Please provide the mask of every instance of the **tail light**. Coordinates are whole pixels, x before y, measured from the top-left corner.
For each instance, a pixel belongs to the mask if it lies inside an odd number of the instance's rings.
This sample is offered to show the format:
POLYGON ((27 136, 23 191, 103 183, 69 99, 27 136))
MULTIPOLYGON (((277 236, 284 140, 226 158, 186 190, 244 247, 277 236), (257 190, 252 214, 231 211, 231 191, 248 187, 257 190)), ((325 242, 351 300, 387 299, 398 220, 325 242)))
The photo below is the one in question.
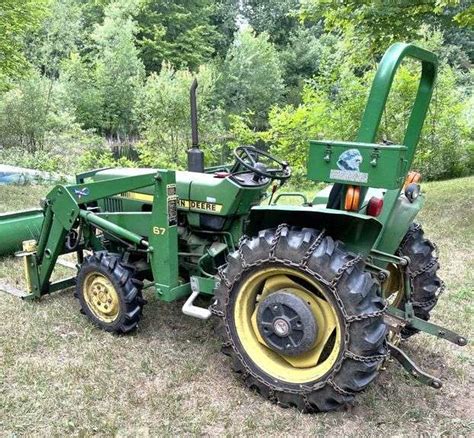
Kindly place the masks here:
POLYGON ((367 207, 367 215, 375 217, 379 216, 381 214, 383 207, 383 199, 375 197, 372 197, 369 201, 367 207))

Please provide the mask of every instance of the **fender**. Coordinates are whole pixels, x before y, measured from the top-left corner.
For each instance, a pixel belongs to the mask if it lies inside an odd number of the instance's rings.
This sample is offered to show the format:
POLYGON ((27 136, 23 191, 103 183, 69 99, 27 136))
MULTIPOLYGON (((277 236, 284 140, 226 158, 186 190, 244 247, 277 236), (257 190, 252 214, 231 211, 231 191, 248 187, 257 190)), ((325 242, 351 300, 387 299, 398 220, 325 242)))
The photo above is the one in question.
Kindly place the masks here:
POLYGON ((384 226, 376 218, 356 213, 324 208, 319 206, 288 206, 270 205, 268 206, 257 206, 252 208, 246 224, 245 231, 249 236, 256 235, 261 229, 274 228, 280 224, 285 223, 291 226, 306 227, 320 230, 325 229, 328 235, 335 239, 343 241, 348 249, 367 257, 374 246, 384 226))
POLYGON ((420 194, 417 199, 411 202, 403 195, 398 196, 390 213, 385 216, 383 212, 381 216, 381 220, 384 224, 383 229, 375 246, 377 250, 391 254, 395 253, 406 234, 410 226, 421 209, 424 203, 424 198, 423 194, 420 194))

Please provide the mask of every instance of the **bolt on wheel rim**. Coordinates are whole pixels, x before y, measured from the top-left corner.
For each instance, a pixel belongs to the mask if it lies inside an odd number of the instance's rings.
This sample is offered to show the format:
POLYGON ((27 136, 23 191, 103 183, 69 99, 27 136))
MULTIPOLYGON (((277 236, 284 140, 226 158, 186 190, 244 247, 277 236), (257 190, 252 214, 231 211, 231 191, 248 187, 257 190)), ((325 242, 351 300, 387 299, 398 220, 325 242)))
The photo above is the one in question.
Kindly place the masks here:
MULTIPOLYGON (((342 350, 342 343, 343 331, 339 315, 328 292, 321 287, 314 278, 302 272, 289 268, 272 267, 260 270, 247 278, 241 285, 237 294, 233 312, 233 321, 239 340, 250 359, 263 371, 272 377, 291 383, 299 384, 319 379, 328 373, 336 362, 342 350), (283 354, 270 347, 259 331, 257 317, 259 303, 271 294, 285 288, 285 290, 304 300, 310 307, 318 329, 317 337, 314 347, 309 350, 294 356, 283 354)), ((276 319, 275 330, 281 330, 283 335, 285 327, 276 319)))
POLYGON ((390 273, 389 277, 383 286, 383 296, 391 306, 398 307, 402 301, 405 295, 405 288, 404 284, 403 271, 395 264, 388 264, 388 270, 390 273))
POLYGON ((86 276, 83 287, 83 296, 91 312, 100 320, 108 323, 113 322, 118 317, 119 311, 119 297, 115 288, 108 278, 101 273, 93 272, 86 276))
MULTIPOLYGON (((387 269, 389 270, 390 276, 384 284, 382 290, 383 297, 386 299, 389 305, 399 308, 405 296, 405 291, 404 274, 401 268, 395 264, 389 264, 387 269)), ((401 339, 400 333, 390 330, 388 336, 388 341, 397 346, 400 343, 401 339)))

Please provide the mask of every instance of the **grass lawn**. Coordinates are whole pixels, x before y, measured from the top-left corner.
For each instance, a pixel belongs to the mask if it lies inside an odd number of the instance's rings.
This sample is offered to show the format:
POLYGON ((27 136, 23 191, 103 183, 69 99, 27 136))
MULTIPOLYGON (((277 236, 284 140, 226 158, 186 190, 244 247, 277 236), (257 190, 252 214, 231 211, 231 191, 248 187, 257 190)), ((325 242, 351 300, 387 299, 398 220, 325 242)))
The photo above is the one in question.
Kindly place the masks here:
MULTIPOLYGON (((138 332, 128 336, 115 336, 98 330, 81 314, 71 291, 44 298, 39 303, 28 303, 6 294, 0 294, 1 344, 0 436, 118 436, 123 437, 197 434, 201 435, 358 436, 472 436, 474 425, 473 349, 470 345, 463 348, 420 334, 404 343, 404 348, 420 366, 442 379, 445 384, 440 391, 424 387, 408 376, 396 362, 388 362, 376 382, 357 398, 354 406, 343 412, 304 416, 293 409, 285 410, 273 405, 247 390, 232 373, 227 358, 219 353, 219 346, 213 334, 211 322, 204 322, 182 315, 179 303, 166 304, 159 302, 147 291, 148 303, 138 332)), ((474 177, 443 182, 422 184, 428 200, 419 218, 427 235, 439 246, 442 276, 448 287, 433 313, 433 320, 472 339, 474 334, 473 307, 474 177)), ((37 200, 48 191, 40 187, 0 187, 0 212, 37 206, 37 200)), ((5 258, 0 260, 0 278, 22 287, 23 266, 20 260, 5 258)))

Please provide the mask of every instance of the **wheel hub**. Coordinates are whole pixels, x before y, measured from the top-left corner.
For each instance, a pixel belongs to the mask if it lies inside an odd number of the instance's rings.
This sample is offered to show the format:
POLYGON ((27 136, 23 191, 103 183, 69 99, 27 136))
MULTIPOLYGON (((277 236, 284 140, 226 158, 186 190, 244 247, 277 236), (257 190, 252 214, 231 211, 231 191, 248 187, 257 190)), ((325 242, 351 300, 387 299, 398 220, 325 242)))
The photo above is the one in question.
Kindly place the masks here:
POLYGON ((117 292, 111 282, 104 276, 98 273, 92 273, 86 278, 84 286, 84 297, 89 307, 96 317, 105 322, 112 322, 117 317, 119 310, 119 301, 117 292))
POLYGON ((280 318, 276 318, 273 323, 273 330, 276 335, 282 337, 284 337, 288 335, 290 331, 290 326, 288 322, 284 319, 280 318))
POLYGON ((312 349, 315 345, 318 333, 317 323, 309 306, 303 299, 283 289, 271 294, 267 297, 259 304, 257 314, 257 324, 260 334, 267 345, 273 350, 281 354, 292 356, 300 355, 312 349))

